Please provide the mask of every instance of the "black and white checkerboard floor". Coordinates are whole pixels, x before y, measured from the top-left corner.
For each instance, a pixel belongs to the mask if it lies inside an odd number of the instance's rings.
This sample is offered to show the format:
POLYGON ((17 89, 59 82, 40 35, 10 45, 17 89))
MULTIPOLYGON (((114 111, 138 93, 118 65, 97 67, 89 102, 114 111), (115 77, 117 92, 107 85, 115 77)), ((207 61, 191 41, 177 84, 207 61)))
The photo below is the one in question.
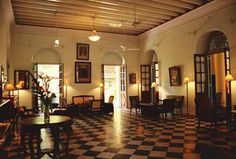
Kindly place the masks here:
MULTIPOLYGON (((197 131, 196 125, 197 121, 193 118, 188 118, 181 116, 174 118, 176 119, 159 120, 148 118, 144 118, 139 115, 130 115, 127 111, 115 110, 115 114, 103 115, 95 115, 81 116, 75 119, 73 125, 73 136, 71 137, 69 146, 70 148, 69 155, 65 156, 61 155, 61 158, 75 159, 79 158, 83 159, 98 158, 127 159, 125 158, 144 159, 174 159, 178 158, 191 159, 200 159, 200 155, 195 150, 196 143, 207 143, 222 146, 228 148, 236 148, 236 136, 231 133, 219 130, 209 129, 210 125, 201 124, 201 128, 197 131)), ((19 148, 19 139, 15 138, 10 147, 8 154, 9 158, 23 158, 19 148)), ((43 141, 50 144, 50 140, 46 140, 49 142, 43 141)), ((49 158, 47 155, 42 158, 49 158)))

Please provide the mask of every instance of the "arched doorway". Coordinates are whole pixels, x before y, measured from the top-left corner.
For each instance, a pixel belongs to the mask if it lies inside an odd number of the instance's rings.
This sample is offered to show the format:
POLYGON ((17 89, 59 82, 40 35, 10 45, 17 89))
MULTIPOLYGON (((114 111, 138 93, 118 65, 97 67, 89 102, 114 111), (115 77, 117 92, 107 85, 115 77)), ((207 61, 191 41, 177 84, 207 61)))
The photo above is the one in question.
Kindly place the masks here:
POLYGON ((155 51, 153 50, 148 50, 146 53, 147 64, 144 64, 140 66, 141 84, 141 101, 147 103, 155 103, 159 98, 159 82, 160 84, 159 77, 159 65, 157 55, 155 51))
MULTIPOLYGON (((60 102, 60 98, 64 96, 64 68, 62 62, 61 64, 61 59, 59 53, 55 50, 51 48, 43 48, 34 54, 32 57, 33 70, 34 76, 40 83, 40 85, 44 85, 41 82, 43 80, 39 78, 39 74, 45 77, 46 75, 50 77, 50 84, 49 91, 55 94, 56 97, 54 99, 54 104, 59 104, 60 102)), ((41 110, 41 100, 35 96, 33 96, 33 110, 37 112, 41 110)))
POLYGON ((217 31, 213 31, 205 34, 201 37, 199 41, 197 47, 197 52, 199 53, 194 55, 195 80, 195 94, 196 96, 200 94, 209 97, 213 103, 222 105, 230 109, 231 109, 231 99, 230 95, 231 93, 227 91, 227 86, 225 80, 226 75, 231 73, 230 66, 230 55, 229 46, 227 38, 223 32, 217 31))
POLYGON ((116 52, 109 52, 105 54, 103 58, 102 72, 103 90, 103 98, 105 102, 107 102, 110 96, 114 96, 114 100, 113 103, 115 108, 123 108, 127 107, 127 98, 126 79, 127 75, 126 74, 126 68, 125 61, 124 57, 120 54, 116 52))

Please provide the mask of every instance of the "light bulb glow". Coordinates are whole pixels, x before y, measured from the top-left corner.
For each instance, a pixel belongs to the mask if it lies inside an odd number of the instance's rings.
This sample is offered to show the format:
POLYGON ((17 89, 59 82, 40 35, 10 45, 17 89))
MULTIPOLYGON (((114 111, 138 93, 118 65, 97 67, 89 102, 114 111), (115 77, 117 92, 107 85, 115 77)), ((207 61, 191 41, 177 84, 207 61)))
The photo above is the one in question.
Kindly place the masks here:
POLYGON ((54 47, 59 47, 60 43, 60 42, 57 38, 54 42, 54 47))
POLYGON ((90 41, 96 42, 96 41, 100 40, 100 36, 98 36, 96 30, 93 30, 92 35, 88 37, 90 41))

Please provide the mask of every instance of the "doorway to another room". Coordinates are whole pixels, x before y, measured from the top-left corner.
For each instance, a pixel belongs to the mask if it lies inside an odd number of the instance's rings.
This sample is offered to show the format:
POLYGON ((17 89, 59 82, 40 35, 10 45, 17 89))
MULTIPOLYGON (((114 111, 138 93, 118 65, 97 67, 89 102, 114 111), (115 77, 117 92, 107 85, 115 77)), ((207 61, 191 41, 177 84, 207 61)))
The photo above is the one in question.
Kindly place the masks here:
MULTIPOLYGON (((55 94, 56 97, 54 98, 53 103, 58 104, 60 103, 60 97, 63 96, 63 65, 61 64, 35 64, 34 67, 34 74, 36 78, 37 78, 40 83, 40 85, 42 85, 42 81, 39 77, 38 75, 47 76, 51 79, 50 82, 49 91, 55 94)), ((38 98, 36 101, 37 109, 40 110, 41 106, 40 100, 38 98)))
POLYGON ((126 67, 123 65, 103 65, 103 72, 104 78, 103 76, 104 86, 104 101, 107 102, 110 96, 114 96, 114 100, 113 102, 114 108, 126 108, 127 104, 126 89, 126 67))

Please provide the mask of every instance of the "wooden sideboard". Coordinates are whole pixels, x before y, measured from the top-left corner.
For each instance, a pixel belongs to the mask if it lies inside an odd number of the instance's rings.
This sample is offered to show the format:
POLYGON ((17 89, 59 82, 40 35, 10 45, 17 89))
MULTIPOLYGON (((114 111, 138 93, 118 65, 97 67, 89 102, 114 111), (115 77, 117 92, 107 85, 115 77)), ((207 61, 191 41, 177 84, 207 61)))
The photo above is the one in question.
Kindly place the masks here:
POLYGON ((19 100, 18 96, 4 96, 0 99, 6 100, 10 100, 11 105, 15 108, 19 107, 19 100))

